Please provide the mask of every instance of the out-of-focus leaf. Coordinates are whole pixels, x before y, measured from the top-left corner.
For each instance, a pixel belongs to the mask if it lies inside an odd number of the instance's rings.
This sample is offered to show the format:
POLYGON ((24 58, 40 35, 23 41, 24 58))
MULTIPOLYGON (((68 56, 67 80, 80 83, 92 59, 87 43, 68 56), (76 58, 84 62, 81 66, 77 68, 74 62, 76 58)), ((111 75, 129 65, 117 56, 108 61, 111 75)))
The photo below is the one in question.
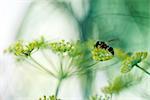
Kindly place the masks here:
POLYGON ((115 56, 120 59, 122 60, 130 56, 122 50, 117 48, 114 48, 115 56))
POLYGON ((111 94, 117 94, 124 90, 125 89, 126 89, 130 87, 135 85, 141 81, 141 77, 136 75, 135 77, 135 75, 130 73, 131 74, 124 75, 120 75, 115 78, 110 84, 102 89, 104 93, 108 94, 106 93, 111 94))

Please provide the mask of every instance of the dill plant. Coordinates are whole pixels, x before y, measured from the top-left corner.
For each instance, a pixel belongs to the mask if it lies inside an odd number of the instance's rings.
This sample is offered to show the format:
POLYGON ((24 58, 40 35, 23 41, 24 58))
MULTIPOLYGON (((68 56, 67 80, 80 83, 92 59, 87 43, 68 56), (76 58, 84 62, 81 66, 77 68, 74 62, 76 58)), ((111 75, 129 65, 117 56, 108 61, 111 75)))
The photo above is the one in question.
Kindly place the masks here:
POLYGON ((94 47, 94 43, 90 41, 90 46, 86 43, 79 41, 75 43, 71 42, 68 42, 64 40, 53 42, 46 41, 44 37, 39 38, 41 39, 37 39, 30 42, 18 41, 13 44, 8 48, 4 52, 9 52, 13 54, 19 60, 24 61, 30 64, 36 68, 48 74, 52 77, 56 78, 58 82, 54 95, 47 97, 45 96, 38 99, 41 100, 59 100, 61 99, 57 99, 61 85, 64 80, 64 79, 69 78, 75 75, 83 75, 89 70, 94 70, 98 68, 97 66, 94 66, 100 62, 107 61, 112 59, 115 57, 119 59, 121 59, 122 64, 120 68, 120 74, 116 77, 106 86, 101 90, 104 94, 104 96, 97 96, 99 95, 93 96, 89 96, 89 100, 112 100, 113 93, 114 94, 118 94, 123 90, 136 84, 142 79, 142 76, 135 76, 132 71, 132 70, 135 66, 147 74, 150 75, 150 71, 149 73, 145 68, 139 66, 139 63, 144 62, 148 55, 148 52, 143 52, 127 53, 123 51, 120 49, 114 48, 115 54, 116 55, 112 55, 107 49, 100 48, 96 48, 94 47), (44 49, 47 49, 53 51, 53 54, 54 53, 59 56, 60 60, 59 69, 58 71, 52 71, 48 69, 40 63, 35 59, 31 56, 36 52, 39 52, 44 49), (85 47, 89 48, 90 52, 89 56, 90 55, 88 59, 92 59, 93 60, 92 64, 88 64, 88 60, 84 59, 82 59, 84 55, 85 51, 85 47), (69 58, 68 64, 64 66, 63 62, 66 57, 70 57, 69 58), (83 60, 80 62, 79 58, 83 60), (83 66, 87 68, 86 69, 82 67, 83 66), (81 65, 82 62, 82 66, 81 65))

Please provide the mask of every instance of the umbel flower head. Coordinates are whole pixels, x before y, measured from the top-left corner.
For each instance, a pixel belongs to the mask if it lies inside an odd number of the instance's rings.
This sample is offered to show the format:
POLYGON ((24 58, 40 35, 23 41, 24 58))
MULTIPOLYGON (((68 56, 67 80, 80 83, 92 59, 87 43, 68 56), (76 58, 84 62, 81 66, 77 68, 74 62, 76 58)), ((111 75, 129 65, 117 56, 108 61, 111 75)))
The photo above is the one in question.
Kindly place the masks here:
POLYGON ((43 36, 41 39, 32 41, 33 42, 26 43, 22 41, 18 41, 10 46, 9 48, 4 51, 9 52, 15 54, 13 55, 19 56, 26 57, 30 56, 33 51, 37 49, 38 51, 38 49, 46 47, 47 44, 46 43, 44 40, 43 36))
POLYGON ((64 41, 66 40, 62 40, 58 42, 53 42, 49 44, 51 48, 54 52, 63 53, 69 53, 70 54, 74 49, 74 47, 72 43, 68 42, 64 41))
POLYGON ((112 53, 110 52, 106 49, 98 48, 94 48, 92 51, 92 56, 94 60, 99 61, 104 61, 112 59, 113 57, 112 53))
POLYGON ((17 56, 22 56, 22 54, 24 51, 23 41, 17 41, 16 43, 12 45, 7 49, 4 51, 7 51, 13 53, 17 56))
POLYGON ((131 71, 132 68, 136 65, 141 62, 147 57, 148 53, 146 52, 138 52, 128 57, 122 62, 121 71, 123 73, 127 73, 127 72, 131 71))

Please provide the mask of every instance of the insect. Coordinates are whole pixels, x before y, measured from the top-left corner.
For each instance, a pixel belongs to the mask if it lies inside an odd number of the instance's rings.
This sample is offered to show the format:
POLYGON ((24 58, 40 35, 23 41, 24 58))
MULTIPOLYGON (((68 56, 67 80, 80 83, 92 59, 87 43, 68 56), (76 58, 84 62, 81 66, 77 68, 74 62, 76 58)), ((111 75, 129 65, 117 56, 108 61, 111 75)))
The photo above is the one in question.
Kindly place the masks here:
POLYGON ((107 50, 113 55, 114 55, 114 49, 110 46, 105 43, 106 42, 101 41, 97 41, 95 45, 94 46, 95 48, 99 48, 107 50))

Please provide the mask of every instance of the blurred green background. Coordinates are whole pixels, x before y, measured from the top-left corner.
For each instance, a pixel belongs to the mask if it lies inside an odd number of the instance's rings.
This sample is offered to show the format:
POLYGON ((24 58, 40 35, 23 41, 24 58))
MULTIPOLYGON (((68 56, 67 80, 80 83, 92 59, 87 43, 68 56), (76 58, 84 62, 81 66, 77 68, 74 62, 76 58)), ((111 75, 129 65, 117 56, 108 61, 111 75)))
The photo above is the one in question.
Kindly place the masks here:
MULTIPOLYGON (((38 37, 42 35, 51 40, 56 40, 63 39, 71 41, 75 41, 80 40, 84 42, 88 40, 98 40, 107 41, 113 39, 118 39, 110 45, 115 48, 120 48, 128 52, 139 51, 149 51, 150 49, 150 0, 33 0, 24 14, 23 19, 20 25, 15 38, 16 40, 20 39, 31 40, 38 37)), ((114 66, 119 66, 118 64, 116 65, 112 65, 111 68, 107 71, 102 70, 101 72, 97 72, 89 71, 83 76, 82 76, 77 79, 75 77, 75 83, 73 87, 72 85, 68 91, 66 86, 73 84, 67 80, 62 87, 60 94, 60 97, 64 98, 64 100, 86 100, 88 97, 90 95, 97 92, 100 92, 100 88, 106 84, 108 80, 111 80, 113 75, 116 76, 116 71, 115 71, 118 67, 115 68, 114 66), (78 89, 74 92, 76 84, 78 89), (71 92, 69 95, 69 90, 71 92)), ((146 82, 141 84, 137 89, 125 92, 120 96, 116 97, 115 100, 145 100, 150 98, 150 94, 147 94, 150 88, 145 89, 145 83, 147 87, 150 87, 149 79, 146 78, 146 82), (140 93, 139 89, 143 89, 143 93, 140 93), (138 91, 137 94, 133 92, 138 91)), ((55 85, 54 79, 49 80, 43 76, 40 81, 44 78, 48 83, 41 83, 39 86, 45 85, 44 86, 36 90, 37 95, 49 94, 50 91, 51 95, 53 91, 51 83, 55 85), (41 90, 40 94, 38 92, 41 90)), ((85 54, 84 59, 86 59, 88 55, 86 55, 90 51, 85 49, 85 54)), ((32 89, 26 90, 26 92, 30 90, 34 94, 35 90, 33 89, 39 87, 37 86, 32 89)), ((29 79, 33 86, 33 81, 31 77, 29 79)), ((54 55, 51 54, 50 56, 52 59, 54 55)), ((26 88, 29 84, 27 81, 26 88)), ((88 63, 92 63, 91 59, 88 63)), ((30 75, 33 72, 28 72, 30 75)), ((32 94, 29 93, 32 98, 32 94)), ((105 65, 105 63, 100 65, 105 65)), ((38 73, 35 72, 37 76, 38 73)))

